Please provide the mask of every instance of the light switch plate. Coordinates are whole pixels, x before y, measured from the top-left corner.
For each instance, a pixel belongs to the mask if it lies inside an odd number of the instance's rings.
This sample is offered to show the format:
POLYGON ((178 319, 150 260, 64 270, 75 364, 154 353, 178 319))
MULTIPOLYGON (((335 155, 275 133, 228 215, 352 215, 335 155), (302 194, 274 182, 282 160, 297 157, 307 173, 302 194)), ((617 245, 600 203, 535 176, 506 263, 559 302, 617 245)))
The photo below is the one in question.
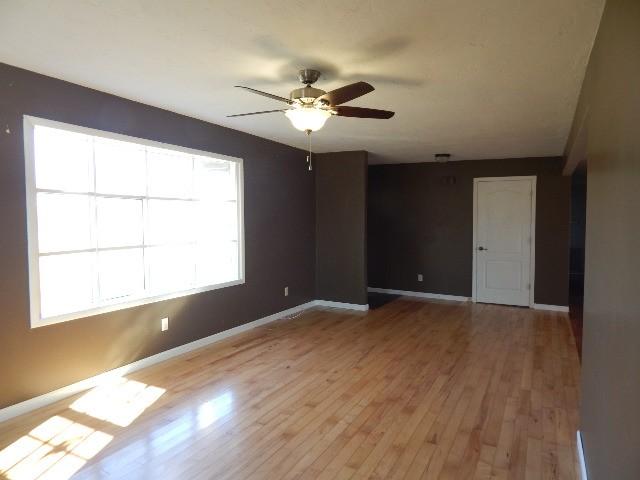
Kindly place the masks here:
POLYGON ((161 319, 161 331, 167 331, 169 327, 169 318, 167 317, 161 319))

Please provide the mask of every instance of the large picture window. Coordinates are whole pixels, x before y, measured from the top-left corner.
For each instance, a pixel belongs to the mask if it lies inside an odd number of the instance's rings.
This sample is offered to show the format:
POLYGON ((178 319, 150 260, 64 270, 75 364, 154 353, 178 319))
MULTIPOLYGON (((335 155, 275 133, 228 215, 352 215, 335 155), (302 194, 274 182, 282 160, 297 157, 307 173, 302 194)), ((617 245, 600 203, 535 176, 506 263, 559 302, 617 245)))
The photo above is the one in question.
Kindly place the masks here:
POLYGON ((31 324, 35 327, 240 283, 244 282, 242 194, 242 160, 230 157, 29 117, 24 118, 31 311, 31 324))

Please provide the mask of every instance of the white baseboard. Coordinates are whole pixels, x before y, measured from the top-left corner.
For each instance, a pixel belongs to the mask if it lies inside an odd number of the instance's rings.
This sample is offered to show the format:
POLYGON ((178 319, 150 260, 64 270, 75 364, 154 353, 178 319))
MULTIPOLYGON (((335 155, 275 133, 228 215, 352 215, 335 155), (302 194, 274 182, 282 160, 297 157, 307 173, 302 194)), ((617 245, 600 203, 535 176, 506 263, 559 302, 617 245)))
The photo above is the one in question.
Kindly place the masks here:
POLYGON ((10 406, 0 410, 0 422, 10 419, 48 405, 73 395, 92 388, 109 379, 127 374, 189 352, 257 327, 318 305, 316 300, 306 303, 218 333, 153 355, 123 366, 53 391, 10 406))
POLYGON ((563 312, 568 313, 569 311, 569 306, 555 305, 540 304, 534 303, 533 305, 533 309, 550 311, 563 312))
MULTIPOLYGON (((94 387, 107 380, 127 374, 203 347, 251 329, 316 306, 348 309, 360 311, 366 311, 370 308, 368 304, 354 304, 324 300, 314 300, 297 306, 239 326, 159 353, 95 376, 10 406, 0 410, 0 422, 10 419, 56 402, 63 399, 94 387)), ((433 299, 457 301, 465 302, 471 300, 467 297, 376 288, 368 287, 369 292, 384 293, 433 299)), ((568 311, 568 307, 548 305, 535 305, 534 308, 559 311, 568 311)))
MULTIPOLYGON (((368 291, 374 293, 394 294, 395 295, 418 297, 422 298, 455 301, 464 302, 471 301, 470 297, 459 296, 451 295, 409 291, 390 289, 385 289, 372 287, 368 287, 368 291)), ((534 304, 532 309, 561 312, 569 312, 569 307, 560 305, 534 304)))
POLYGON ((579 475, 580 473, 580 480, 588 480, 587 472, 582 439, 581 433, 579 430, 576 432, 577 442, 577 449, 578 461, 580 470, 579 475))
POLYGON ((322 307, 327 307, 347 309, 362 311, 366 311, 370 309, 368 304, 355 304, 339 302, 324 300, 315 300, 314 305, 322 307))
POLYGON ((418 297, 422 298, 444 300, 463 302, 471 301, 469 297, 451 295, 409 291, 390 289, 384 289, 380 288, 368 287, 368 291, 374 293, 394 294, 395 295, 418 297))

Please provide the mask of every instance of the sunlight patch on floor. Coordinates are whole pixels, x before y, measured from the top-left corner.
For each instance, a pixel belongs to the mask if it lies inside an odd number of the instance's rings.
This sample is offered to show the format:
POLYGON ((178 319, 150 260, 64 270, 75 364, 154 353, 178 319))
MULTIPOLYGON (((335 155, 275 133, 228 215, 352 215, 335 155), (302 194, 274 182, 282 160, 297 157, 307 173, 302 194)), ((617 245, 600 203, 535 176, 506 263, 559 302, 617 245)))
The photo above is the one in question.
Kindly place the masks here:
POLYGON ((70 408, 75 411, 86 414, 95 418, 106 421, 121 427, 127 427, 145 410, 167 391, 162 388, 148 385, 144 383, 124 378, 116 378, 91 390, 71 404, 70 408))
MULTIPOLYGON (((87 461, 95 456, 113 440, 114 436, 56 414, 5 448, 0 453, 0 477, 10 480, 67 480, 79 470, 87 461)), ((161 396, 165 393, 165 389, 121 377, 109 379, 86 393, 71 404, 69 409, 120 427, 127 427, 161 396)))
POLYGON ((0 452, 0 472, 10 480, 30 480, 34 479, 67 480, 111 441, 113 436, 60 416, 54 416, 38 426, 26 435, 20 438, 0 452))

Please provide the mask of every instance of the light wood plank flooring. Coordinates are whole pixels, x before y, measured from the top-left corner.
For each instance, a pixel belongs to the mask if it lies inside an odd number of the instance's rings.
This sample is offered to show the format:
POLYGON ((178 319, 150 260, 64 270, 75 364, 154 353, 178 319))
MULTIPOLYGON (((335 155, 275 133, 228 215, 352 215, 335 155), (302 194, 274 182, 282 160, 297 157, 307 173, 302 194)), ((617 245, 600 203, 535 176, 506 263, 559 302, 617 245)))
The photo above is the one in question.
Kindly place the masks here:
POLYGON ((261 327, 140 372, 23 417, 0 424, 0 470, 5 478, 167 479, 576 479, 575 432, 578 426, 578 358, 567 315, 488 305, 438 302, 401 298, 364 314, 334 309, 317 309, 261 327))

